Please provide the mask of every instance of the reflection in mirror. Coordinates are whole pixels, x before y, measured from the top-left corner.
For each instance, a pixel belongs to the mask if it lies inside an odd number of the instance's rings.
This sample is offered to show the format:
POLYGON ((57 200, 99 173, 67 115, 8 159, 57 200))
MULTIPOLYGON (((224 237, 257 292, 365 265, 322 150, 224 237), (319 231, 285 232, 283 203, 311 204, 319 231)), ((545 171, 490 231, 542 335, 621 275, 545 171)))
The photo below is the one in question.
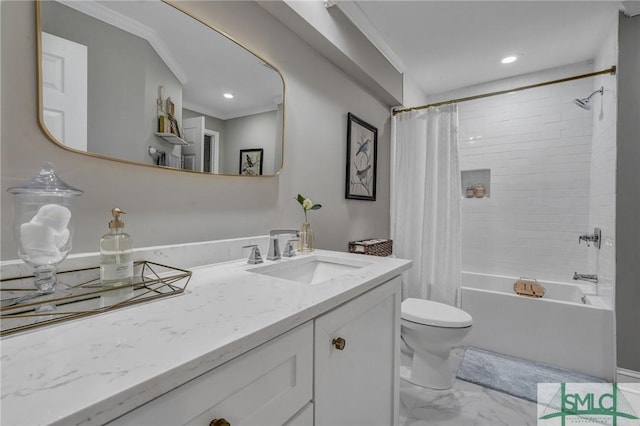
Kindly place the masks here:
POLYGON ((277 173, 282 166, 284 81, 274 68, 231 40, 171 5, 160 1, 61 1, 38 1, 41 59, 41 117, 43 125, 54 139, 65 147, 114 159, 208 173, 239 174, 242 150, 262 150, 261 165, 252 169, 270 175, 277 173))

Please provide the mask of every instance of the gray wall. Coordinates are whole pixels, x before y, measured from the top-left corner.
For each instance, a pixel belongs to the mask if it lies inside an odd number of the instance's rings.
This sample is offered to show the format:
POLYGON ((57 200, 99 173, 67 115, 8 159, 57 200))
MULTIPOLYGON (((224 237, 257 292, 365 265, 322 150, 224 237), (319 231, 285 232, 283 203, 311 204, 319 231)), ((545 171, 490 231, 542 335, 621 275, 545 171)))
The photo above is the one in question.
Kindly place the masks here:
POLYGON ((264 149, 263 164, 263 174, 274 174, 281 166, 275 167, 274 162, 277 157, 277 152, 280 148, 281 144, 276 144, 277 127, 277 111, 273 111, 227 120, 225 128, 224 157, 224 163, 225 167, 223 172, 228 173, 238 173, 239 169, 239 153, 241 149, 247 149, 260 148, 264 149))
POLYGON ((182 119, 193 118, 203 116, 205 117, 205 128, 209 130, 214 130, 220 132, 220 138, 223 139, 223 135, 225 130, 225 121, 199 112, 183 108, 182 111, 182 119))
POLYGON ((284 168, 279 175, 267 178, 212 176, 124 164, 69 152, 51 143, 38 128, 37 104, 34 3, 24 2, 1 2, 2 60, 1 207, 2 259, 15 259, 17 250, 11 234, 12 198, 5 190, 31 178, 46 160, 53 161, 61 179, 86 191, 77 202, 74 252, 97 251, 100 236, 106 231, 111 208, 118 206, 127 210, 126 227, 137 247, 266 234, 269 229, 300 226, 303 220, 302 210, 293 197, 299 192, 324 206, 312 213, 310 217, 319 247, 345 251, 349 240, 368 237, 384 237, 389 235, 389 133, 390 116, 388 106, 381 103, 254 2, 183 2, 184 7, 262 56, 282 72, 286 84, 284 168), (352 112, 378 128, 379 146, 377 202, 344 199, 347 112, 352 112))
POLYGON ((618 367, 640 371, 640 307, 640 252, 638 245, 640 238, 640 174, 637 169, 640 162, 640 48, 638 42, 640 38, 640 15, 632 18, 621 15, 619 25, 618 98, 618 119, 616 229, 617 251, 616 272, 616 307, 617 351, 618 367))
POLYGON ((189 118, 205 116, 205 129, 219 131, 220 137, 219 156, 221 160, 219 173, 238 174, 239 170, 239 149, 264 148, 264 155, 263 174, 267 175, 276 173, 281 168, 282 150, 282 143, 280 130, 282 119, 277 110, 240 117, 233 119, 223 120, 184 108, 182 109, 183 118, 189 118))
POLYGON ((88 99, 87 112, 88 130, 87 141, 88 151, 134 161, 153 163, 147 151, 149 144, 163 151, 171 151, 174 147, 163 143, 153 134, 157 129, 157 117, 156 100, 160 84, 165 87, 166 96, 170 96, 176 105, 176 117, 181 122, 182 89, 179 82, 147 41, 54 1, 44 1, 42 5, 43 27, 44 31, 87 46, 88 56, 88 99))

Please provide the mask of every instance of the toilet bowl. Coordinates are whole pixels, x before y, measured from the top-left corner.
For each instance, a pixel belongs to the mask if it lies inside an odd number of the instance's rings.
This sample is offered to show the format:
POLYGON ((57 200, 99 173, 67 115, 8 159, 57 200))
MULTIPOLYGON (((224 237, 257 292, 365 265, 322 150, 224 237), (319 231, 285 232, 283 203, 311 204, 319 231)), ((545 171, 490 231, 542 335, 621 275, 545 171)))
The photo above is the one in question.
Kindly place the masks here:
POLYGON ((422 299, 408 298, 401 303, 401 335, 403 340, 413 353, 413 357, 410 376, 400 376, 404 379, 417 385, 433 389, 448 389, 453 386, 454 376, 450 363, 451 348, 455 346, 470 332, 473 320, 467 312, 445 304, 422 299))

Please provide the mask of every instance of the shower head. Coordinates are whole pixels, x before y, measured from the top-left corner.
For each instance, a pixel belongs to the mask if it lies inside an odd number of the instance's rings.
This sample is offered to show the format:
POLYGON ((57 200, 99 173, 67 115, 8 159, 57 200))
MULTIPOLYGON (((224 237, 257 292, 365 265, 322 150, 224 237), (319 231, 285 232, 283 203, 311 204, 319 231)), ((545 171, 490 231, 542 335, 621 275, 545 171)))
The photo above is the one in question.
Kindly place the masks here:
POLYGON ((603 95, 604 87, 601 87, 601 88, 593 92, 592 94, 585 98, 579 99, 574 99, 573 102, 578 106, 588 111, 592 110, 591 109, 591 98, 597 93, 601 93, 599 94, 603 95))
POLYGON ((572 101, 576 104, 576 105, 588 111, 591 110, 590 100, 588 98, 578 99, 577 98, 572 101))

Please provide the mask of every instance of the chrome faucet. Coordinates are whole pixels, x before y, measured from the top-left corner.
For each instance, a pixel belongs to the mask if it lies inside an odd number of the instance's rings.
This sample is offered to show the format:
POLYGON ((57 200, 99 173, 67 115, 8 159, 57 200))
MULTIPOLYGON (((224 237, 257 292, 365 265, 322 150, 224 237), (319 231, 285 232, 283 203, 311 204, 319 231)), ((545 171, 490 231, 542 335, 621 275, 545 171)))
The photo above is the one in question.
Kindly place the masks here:
POLYGON ((294 242, 298 241, 298 239, 292 239, 288 240, 285 246, 284 252, 282 253, 282 257, 295 257, 296 255, 294 244, 294 242))
POLYGON ((596 248, 600 249, 602 236, 601 235, 601 229, 596 227, 593 234, 586 234, 579 236, 579 245, 581 241, 585 241, 587 244, 589 247, 592 242, 596 248))
POLYGON ((574 272, 573 280, 581 280, 591 282, 596 284, 598 283, 598 279, 597 274, 579 274, 576 272, 574 272))
POLYGON ((258 264, 263 263, 263 261, 259 248, 257 244, 255 244, 251 245, 243 246, 243 248, 252 248, 251 252, 247 261, 248 264, 258 264))
POLYGON ((279 244, 279 235, 295 235, 297 238, 299 231, 295 230, 270 230, 270 239, 267 260, 277 260, 281 259, 281 254, 279 244))

